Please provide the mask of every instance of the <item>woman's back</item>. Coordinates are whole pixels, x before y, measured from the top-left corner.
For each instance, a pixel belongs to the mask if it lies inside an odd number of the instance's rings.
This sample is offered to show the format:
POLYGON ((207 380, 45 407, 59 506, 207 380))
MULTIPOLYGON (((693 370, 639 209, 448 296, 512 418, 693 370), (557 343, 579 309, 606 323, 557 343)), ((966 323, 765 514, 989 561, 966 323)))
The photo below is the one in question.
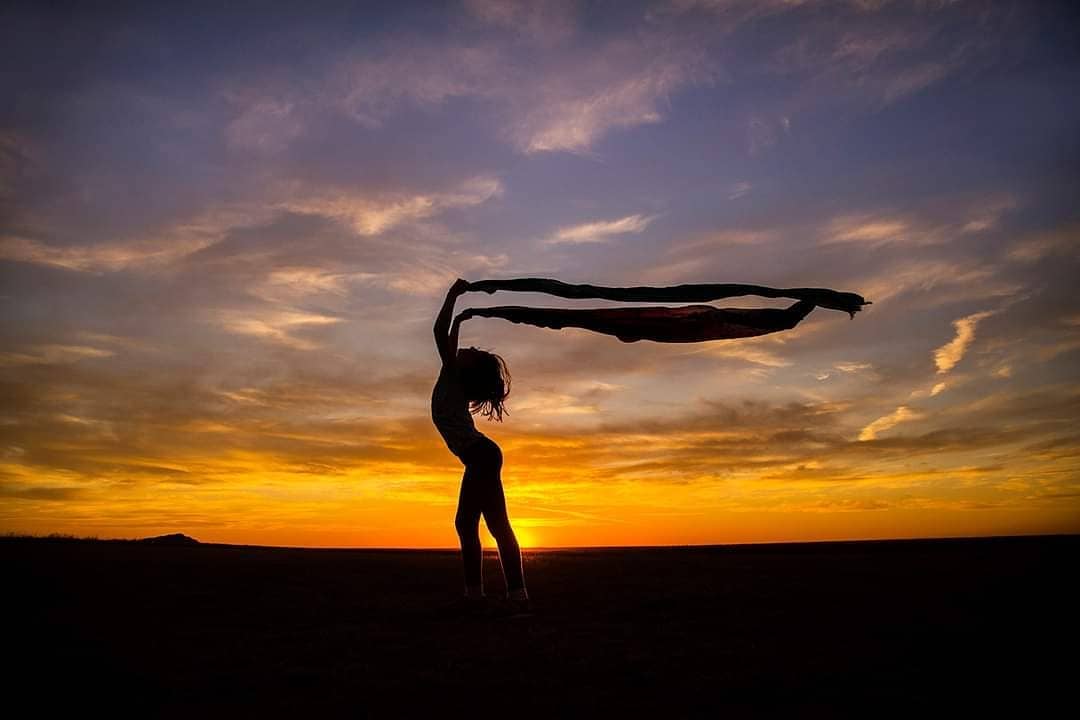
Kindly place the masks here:
POLYGON ((451 452, 460 457, 466 448, 478 439, 484 437, 476 428, 462 385, 455 369, 444 365, 440 373, 432 392, 431 405, 432 420, 451 452))

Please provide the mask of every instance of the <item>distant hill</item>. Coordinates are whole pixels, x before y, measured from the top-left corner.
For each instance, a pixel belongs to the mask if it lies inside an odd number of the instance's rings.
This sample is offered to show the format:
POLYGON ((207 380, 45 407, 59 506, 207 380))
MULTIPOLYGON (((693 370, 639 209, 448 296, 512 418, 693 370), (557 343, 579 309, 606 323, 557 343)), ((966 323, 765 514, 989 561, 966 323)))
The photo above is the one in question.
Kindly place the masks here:
POLYGON ((138 542, 150 544, 169 545, 195 545, 200 544, 198 540, 181 533, 170 534, 141 539, 138 542))

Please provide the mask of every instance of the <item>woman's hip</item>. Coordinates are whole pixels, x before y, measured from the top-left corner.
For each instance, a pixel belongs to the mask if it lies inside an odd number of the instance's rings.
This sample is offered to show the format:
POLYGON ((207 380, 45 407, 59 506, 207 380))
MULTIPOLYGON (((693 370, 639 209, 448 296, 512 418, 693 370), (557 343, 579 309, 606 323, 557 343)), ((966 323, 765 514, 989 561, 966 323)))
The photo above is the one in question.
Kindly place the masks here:
POLYGON ((503 461, 502 452, 498 445, 487 436, 482 434, 462 451, 460 458, 467 470, 471 467, 500 467, 503 461))

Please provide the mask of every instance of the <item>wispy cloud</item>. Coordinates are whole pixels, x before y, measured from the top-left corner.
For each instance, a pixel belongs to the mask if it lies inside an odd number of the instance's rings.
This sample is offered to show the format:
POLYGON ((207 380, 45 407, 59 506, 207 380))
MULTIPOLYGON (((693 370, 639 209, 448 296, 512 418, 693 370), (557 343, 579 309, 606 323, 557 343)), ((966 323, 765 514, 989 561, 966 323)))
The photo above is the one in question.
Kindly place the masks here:
POLYGON ((501 136, 523 153, 559 152, 586 153, 610 130, 661 122, 668 97, 691 84, 707 81, 713 76, 699 49, 688 46, 674 46, 664 37, 645 32, 587 46, 573 46, 562 53, 538 57, 536 63, 524 64, 509 61, 514 51, 514 39, 523 37, 540 46, 558 45, 573 35, 575 24, 571 9, 558 12, 532 4, 470 3, 474 15, 495 26, 513 26, 516 32, 473 45, 435 44, 415 38, 401 38, 381 51, 340 62, 333 84, 337 106, 366 128, 378 128, 404 105, 435 110, 451 99, 468 97, 484 101, 502 130, 501 136))
POLYGON ((0 237, 0 259, 39 264, 83 272, 112 272, 132 268, 164 266, 218 242, 231 230, 263 221, 272 214, 270 210, 253 205, 218 205, 198 213, 191 218, 168 224, 146 234, 128 239, 96 244, 53 245, 29 238, 11 235, 0 237))
POLYGON ((562 44, 573 37, 577 29, 577 4, 572 0, 546 0, 539 2, 532 0, 466 0, 465 7, 476 18, 504 31, 509 31, 531 44, 547 47, 562 44))
POLYGON ((946 210, 938 210, 928 213, 888 210, 872 213, 857 213, 837 215, 818 229, 821 244, 848 243, 859 244, 878 249, 890 245, 901 245, 909 247, 943 245, 965 235, 985 233, 998 227, 1006 212, 1017 207, 1018 201, 1009 194, 990 193, 960 202, 958 207, 951 206, 946 210))
POLYGON ((295 103, 285 100, 261 98, 246 104, 240 112, 225 129, 225 135, 228 142, 232 147, 261 154, 272 154, 282 151, 301 135, 304 129, 304 125, 297 112, 295 103))
POLYGON ((875 440, 879 434, 892 428, 901 423, 918 419, 922 416, 906 406, 899 406, 890 414, 879 418, 864 427, 860 432, 858 437, 859 441, 866 441, 875 440))
POLYGON ((510 258, 507 254, 488 255, 476 253, 443 252, 434 257, 418 260, 406 254, 402 257, 395 257, 394 267, 381 272, 362 273, 358 280, 362 284, 390 289, 407 295, 426 296, 443 294, 456 277, 465 276, 470 278, 485 277, 506 267, 510 258))
POLYGON ((307 312, 274 309, 260 312, 226 311, 215 314, 214 320, 226 330, 232 333, 252 336, 299 350, 314 350, 322 347, 320 343, 296 334, 310 328, 331 325, 342 322, 342 318, 307 312))
POLYGON ((610 57, 598 56, 580 72, 560 78, 541 87, 536 102, 515 102, 516 108, 508 133, 516 145, 527 154, 556 151, 585 152, 602 136, 610 130, 660 122, 663 118, 662 103, 671 94, 689 83, 694 76, 691 63, 676 61, 654 61, 637 70, 627 69, 640 62, 638 57, 625 57, 628 53, 623 47, 615 47, 610 57))
POLYGON ((600 411, 595 404, 582 403, 580 398, 566 393, 550 392, 534 392, 522 396, 515 401, 515 408, 532 414, 549 415, 594 415, 600 411))
POLYGON ((87 358, 99 358, 110 357, 116 354, 111 350, 87 346, 49 344, 28 348, 28 352, 0 352, 0 365, 50 365, 74 363, 87 358))
POLYGON ((120 270, 135 266, 164 264, 207 246, 219 237, 192 237, 188 241, 178 240, 124 243, 112 243, 101 245, 54 246, 29 238, 8 236, 0 239, 0 259, 44 265, 82 272, 104 272, 120 270))
POLYGON ((611 237, 626 234, 640 234, 659 216, 655 215, 649 216, 635 214, 618 219, 602 221, 595 221, 558 229, 546 242, 550 244, 574 244, 607 242, 611 237))
POLYGON ((954 303, 959 301, 1004 296, 1016 293, 1021 288, 1014 281, 1001 277, 997 267, 979 258, 972 258, 962 261, 926 258, 922 259, 898 259, 886 266, 877 268, 873 274, 859 280, 859 287, 864 296, 873 299, 875 303, 914 296, 923 296, 923 302, 935 306, 954 303))
POLYGON ((901 69, 887 81, 882 93, 882 99, 884 103, 888 104, 924 89, 942 80, 952 73, 958 64, 928 62, 911 67, 901 69))
POLYGON ((347 56, 339 63, 331 83, 335 103, 351 118, 366 128, 378 128, 405 104, 434 109, 453 97, 482 97, 497 96, 504 86, 503 66, 498 46, 462 47, 442 44, 436 45, 417 39, 400 38, 381 53, 359 57, 347 56))
POLYGON ((871 244, 881 244, 903 240, 910 229, 908 223, 902 220, 891 218, 869 217, 842 217, 833 221, 827 230, 823 241, 827 243, 852 242, 863 242, 871 244))
POLYGON ((309 297, 328 294, 343 297, 348 293, 350 280, 362 281, 373 277, 372 273, 349 273, 328 271, 318 267, 301 267, 276 268, 270 271, 265 278, 249 291, 252 295, 271 302, 287 302, 309 297))
POLYGON ((791 359, 782 356, 765 347, 765 343, 744 342, 737 343, 728 343, 722 342, 705 344, 702 348, 688 351, 688 354, 703 354, 711 357, 738 360, 765 368, 781 368, 791 366, 793 363, 791 359))
POLYGON ((934 358, 938 374, 947 373, 961 361, 968 348, 975 338, 976 325, 982 320, 994 315, 995 311, 983 311, 956 320, 952 323, 956 333, 954 338, 934 352, 934 358))
POLYGON ((410 194, 401 193, 378 195, 340 191, 316 191, 309 196, 280 201, 278 207, 292 212, 319 215, 348 223, 357 234, 368 236, 377 235, 404 223, 425 219, 447 209, 469 207, 481 204, 501 194, 503 184, 495 177, 478 177, 465 181, 453 190, 442 192, 410 194))
POLYGON ((746 196, 751 191, 753 186, 750 182, 743 181, 735 183, 729 187, 728 198, 730 200, 734 200, 746 196))
POLYGON ((838 362, 833 365, 834 368, 845 373, 851 374, 869 371, 873 371, 873 366, 871 363, 861 362, 838 362))
POLYGON ((1061 228, 1032 234, 1022 238, 1014 243, 1008 251, 1007 256, 1009 260, 1026 264, 1033 264, 1047 258, 1067 256, 1071 253, 1075 256, 1076 249, 1080 244, 1080 225, 1072 225, 1061 228))

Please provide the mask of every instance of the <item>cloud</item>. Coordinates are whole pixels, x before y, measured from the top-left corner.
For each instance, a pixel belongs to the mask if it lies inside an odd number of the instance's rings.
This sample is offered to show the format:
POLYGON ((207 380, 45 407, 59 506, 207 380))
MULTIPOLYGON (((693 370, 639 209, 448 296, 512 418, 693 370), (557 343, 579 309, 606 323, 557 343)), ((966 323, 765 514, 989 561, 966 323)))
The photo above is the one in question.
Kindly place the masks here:
POLYGON ((899 406, 895 411, 872 422, 862 429, 858 437, 859 441, 866 441, 875 440, 878 434, 887 430, 901 423, 921 418, 922 416, 911 410, 906 406, 899 406))
POLYGON ((671 284, 679 282, 703 281, 711 276, 726 276, 730 265, 726 262, 716 262, 716 268, 709 265, 713 258, 730 258, 733 252, 742 250, 749 254, 768 253, 767 246, 783 238, 784 234, 773 229, 720 229, 693 233, 684 239, 676 238, 666 241, 661 255, 652 260, 640 270, 640 281, 657 284, 671 284))
POLYGON ((689 351, 689 354, 701 354, 713 357, 738 360, 767 368, 779 368, 791 366, 794 362, 762 346, 768 343, 756 342, 748 342, 744 341, 735 342, 722 342, 708 343, 701 349, 689 351))
MULTIPOLYGON (((205 262, 236 260, 241 247, 249 262, 268 262, 292 247, 294 258, 273 269, 256 293, 273 297, 317 291, 343 293, 347 282, 376 277, 371 271, 333 272, 300 264, 308 259, 319 235, 308 237, 307 257, 296 252, 299 248, 295 236, 289 236, 287 245, 275 244, 265 238, 266 230, 292 215, 322 218, 342 224, 358 236, 375 237, 401 227, 427 221, 448 210, 475 207, 501 195, 504 189, 498 177, 478 176, 459 182, 445 190, 421 192, 391 191, 358 192, 317 186, 310 183, 284 182, 267 189, 263 197, 232 204, 213 205, 188 219, 169 222, 129 239, 93 244, 52 245, 25 237, 10 235, 0 236, 0 259, 55 267, 84 273, 111 273, 130 270, 145 271, 199 265, 206 271, 205 262)), ((399 241, 393 248, 404 260, 406 250, 399 241)), ((446 269, 442 275, 454 275, 454 269, 446 269)), ((340 266, 340 248, 334 251, 340 266)))
POLYGON ((938 373, 943 374, 948 372, 960 362, 975 337, 976 326, 982 320, 995 314, 995 311, 984 311, 967 316, 954 321, 953 324, 956 334, 952 340, 939 348, 934 353, 934 358, 938 373))
POLYGON ((821 244, 857 243, 877 249, 893 244, 902 244, 907 247, 945 245, 964 235, 983 233, 997 228, 1004 214, 1019 204, 1014 197, 996 192, 969 199, 953 200, 944 208, 935 207, 933 202, 921 212, 883 210, 878 212, 844 214, 834 217, 818 229, 821 244))
POLYGON ((1080 244, 1080 225, 1072 225, 1050 231, 1031 234, 1014 243, 1007 252, 1008 259, 1015 262, 1025 264, 1032 264, 1049 257, 1075 256, 1076 249, 1080 244))
POLYGON ((858 373, 866 371, 872 371, 874 366, 870 363, 862 362, 837 362, 832 366, 836 369, 842 372, 850 374, 858 373))
POLYGON ((584 153, 605 134, 614 129, 659 123, 663 117, 661 102, 702 74, 690 60, 660 58, 634 70, 642 62, 638 53, 617 45, 605 53, 586 59, 586 65, 572 74, 556 75, 539 87, 535 99, 517 98, 508 134, 517 147, 526 154, 557 151, 584 153))
POLYGON ((515 409, 534 415, 591 415, 600 412, 599 408, 594 404, 582 403, 577 396, 565 393, 547 391, 545 392, 534 392, 523 395, 515 400, 514 405, 515 409))
MULTIPOLYGON (((361 57, 349 57, 341 62, 330 85, 334 104, 355 121, 369 129, 382 128, 386 120, 406 106, 435 111, 455 97, 482 100, 490 118, 502 125, 501 135, 521 153, 561 152, 586 153, 611 130, 661 122, 668 97, 691 84, 710 81, 712 73, 699 48, 671 43, 670 38, 643 29, 638 33, 620 33, 588 45, 570 46, 567 50, 539 55, 527 65, 514 61, 514 37, 507 34, 466 46, 417 38, 401 38, 361 57)), ((525 38, 541 45, 560 44, 573 33, 570 13, 561 21, 547 9, 529 4, 511 5, 477 2, 469 6, 477 16, 499 27, 511 24, 520 31, 525 18, 525 38)))
POLYGON ((71 487, 39 486, 15 485, 7 483, 0 483, 0 496, 30 500, 38 500, 54 502, 68 502, 79 499, 86 494, 87 488, 71 487))
POLYGON ((542 47, 548 47, 562 44, 573 37, 577 29, 576 4, 573 0, 466 0, 465 7, 476 18, 502 30, 513 32, 515 36, 542 47))
POLYGON ((935 307, 961 301, 1011 295, 1019 291, 1020 285, 1000 276, 999 268, 976 257, 963 260, 936 259, 932 257, 921 259, 908 259, 906 257, 876 269, 873 274, 853 280, 863 295, 880 305, 885 301, 904 298, 910 308, 914 306, 913 296, 922 296, 920 302, 935 307))
POLYGON ((0 259, 51 266, 82 272, 113 272, 134 268, 163 266, 217 243, 232 229, 255 224, 269 217, 271 212, 256 205, 225 205, 213 206, 183 221, 172 223, 143 235, 126 240, 93 244, 51 245, 29 238, 11 235, 0 237, 0 259))
POLYGON ((331 83, 335 103, 351 118, 366 128, 378 128, 404 104, 433 109, 453 97, 482 97, 497 96, 505 86, 504 67, 497 46, 463 47, 433 43, 417 38, 398 38, 397 42, 388 44, 380 52, 360 57, 346 56, 339 64, 331 83))
POLYGON ((247 105, 233 121, 229 123, 225 130, 226 139, 230 145, 236 148, 261 154, 272 154, 280 152, 290 145, 305 129, 295 110, 295 103, 286 101, 273 99, 262 99, 247 105))
POLYGON ((482 204, 502 193, 502 183, 495 177, 477 177, 465 181, 452 191, 413 194, 399 193, 373 195, 343 191, 311 191, 310 195, 280 201, 277 206, 282 209, 301 214, 312 214, 335 219, 347 223, 358 234, 367 236, 378 235, 399 225, 428 218, 447 209, 470 207, 482 204))
POLYGON ((980 6, 978 30, 969 22, 974 10, 968 3, 877 2, 873 0, 831 3, 826 14, 813 11, 820 3, 780 0, 678 0, 654 5, 646 15, 659 26, 678 28, 681 37, 701 37, 711 59, 717 59, 717 75, 738 85, 742 80, 757 88, 775 87, 777 91, 758 98, 741 116, 740 139, 752 157, 790 138, 797 141, 808 125, 828 115, 841 116, 878 112, 942 85, 959 76, 968 77, 998 60, 1004 47, 1025 42, 1034 32, 1030 20, 1018 17, 1003 3, 980 6), (767 24, 769 33, 759 32, 767 24))
POLYGON ((743 181, 732 184, 729 188, 728 200, 734 200, 746 196, 751 190, 753 186, 750 182, 743 181))
MULTIPOLYGON (((436 111, 455 98, 478 99, 502 127, 502 135, 523 154, 550 152, 589 153, 598 141, 613 130, 662 122, 669 97, 687 88, 731 77, 715 40, 748 31, 761 16, 778 16, 779 29, 751 62, 759 74, 809 76, 806 86, 819 86, 812 100, 800 96, 748 118, 746 129, 752 155, 791 133, 793 111, 848 95, 866 95, 872 103, 890 104, 947 78, 988 51, 977 41, 964 41, 941 59, 919 60, 918 55, 935 45, 934 33, 925 31, 927 12, 905 11, 888 23, 855 5, 840 9, 846 23, 809 22, 803 14, 795 24, 793 14, 801 2, 671 4, 652 9, 632 28, 599 33, 589 45, 569 43, 579 31, 574 3, 468 0, 464 7, 473 21, 502 32, 481 34, 472 43, 406 36, 344 56, 329 74, 332 79, 309 104, 335 106, 366 128, 377 129, 405 106, 436 111), (549 52, 532 55, 528 63, 515 62, 516 47, 521 41, 549 52), (685 16, 693 9, 706 9, 713 17, 712 22, 685 16)), ((295 117, 299 100, 274 97, 249 100, 229 131, 233 142, 249 148, 274 150, 303 132, 295 117)))
POLYGON ((641 234, 658 216, 646 216, 638 214, 628 216, 613 220, 591 222, 558 229, 546 242, 550 244, 576 244, 606 242, 613 236, 625 234, 641 234))
POLYGON ((322 346, 319 343, 297 336, 296 332, 312 327, 331 325, 342 322, 343 318, 305 312, 274 309, 267 311, 237 311, 231 310, 215 313, 214 321, 228 331, 237 334, 255 336, 299 350, 315 350, 322 346))
POLYGON ((0 239, 0 259, 44 265, 85 272, 96 271, 115 271, 134 265, 172 260, 206 245, 198 242, 183 247, 170 244, 146 244, 55 247, 30 238, 7 236, 0 239))
POLYGON ((909 228, 908 223, 897 219, 850 216, 839 218, 833 221, 828 229, 824 242, 828 243, 843 242, 866 242, 872 244, 880 244, 903 239, 909 228))
POLYGON ((668 13, 678 15, 700 11, 712 13, 725 22, 728 30, 763 16, 772 15, 796 8, 813 0, 668 0, 657 4, 653 12, 661 16, 668 13))
POLYGON ((0 366, 7 365, 52 365, 72 363, 87 358, 103 358, 115 355, 114 351, 88 346, 78 346, 50 344, 30 348, 30 352, 0 352, 0 366))
POLYGON ((374 273, 357 272, 353 273, 329 271, 319 267, 287 267, 271 269, 263 280, 250 289, 252 295, 271 302, 292 302, 313 296, 328 295, 344 297, 348 294, 350 281, 364 281, 375 277, 374 273))
POLYGON ((419 260, 404 247, 402 254, 393 256, 393 267, 384 271, 365 274, 361 281, 363 284, 391 289, 397 292, 418 296, 442 295, 457 276, 474 278, 488 275, 495 271, 502 271, 510 260, 507 254, 488 255, 435 248, 424 248, 429 257, 419 260))
POLYGON ((953 72, 955 68, 945 63, 926 62, 915 66, 901 69, 889 78, 882 91, 882 99, 885 104, 890 104, 904 97, 915 93, 941 81, 953 72))

